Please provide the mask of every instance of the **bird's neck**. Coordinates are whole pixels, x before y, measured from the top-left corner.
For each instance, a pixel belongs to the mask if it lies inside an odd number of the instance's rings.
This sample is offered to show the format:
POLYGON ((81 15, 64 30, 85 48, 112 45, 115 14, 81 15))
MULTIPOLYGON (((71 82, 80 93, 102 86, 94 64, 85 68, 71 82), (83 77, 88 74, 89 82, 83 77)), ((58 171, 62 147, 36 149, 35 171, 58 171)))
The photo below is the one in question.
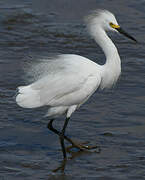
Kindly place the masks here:
POLYGON ((113 61, 119 61, 120 63, 120 59, 117 48, 116 47, 110 38, 109 38, 104 30, 100 28, 98 28, 97 33, 95 37, 95 39, 98 44, 102 49, 105 54, 106 58, 106 63, 113 63, 113 61))
POLYGON ((110 38, 109 38, 104 30, 100 28, 100 29, 98 28, 96 33, 95 39, 98 44, 102 49, 105 54, 106 58, 106 62, 102 67, 102 88, 109 87, 111 87, 117 80, 121 72, 121 63, 119 55, 116 47, 110 38))

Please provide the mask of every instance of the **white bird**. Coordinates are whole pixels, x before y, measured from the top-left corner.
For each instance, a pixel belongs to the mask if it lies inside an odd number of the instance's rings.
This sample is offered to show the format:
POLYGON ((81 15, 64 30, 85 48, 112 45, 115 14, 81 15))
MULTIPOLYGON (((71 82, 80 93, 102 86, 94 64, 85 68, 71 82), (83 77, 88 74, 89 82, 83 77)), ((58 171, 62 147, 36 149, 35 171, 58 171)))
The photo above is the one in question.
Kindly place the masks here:
POLYGON ((49 65, 51 68, 48 67, 48 73, 43 76, 30 85, 18 87, 18 93, 16 97, 16 101, 18 105, 24 108, 34 108, 44 106, 48 106, 47 116, 52 117, 56 117, 65 114, 66 116, 65 122, 62 131, 60 132, 53 127, 52 123, 54 119, 51 119, 47 127, 55 133, 59 135, 61 145, 64 159, 66 159, 66 152, 64 142, 64 138, 68 141, 74 146, 81 150, 84 148, 89 148, 88 146, 78 145, 65 135, 65 130, 69 120, 73 112, 79 108, 83 103, 87 101, 90 96, 99 88, 103 89, 106 88, 110 88, 114 84, 115 84, 119 77, 121 72, 121 63, 118 51, 111 39, 107 36, 106 31, 110 31, 119 32, 123 34, 136 42, 134 38, 122 30, 118 24, 116 19, 114 15, 110 12, 106 10, 97 10, 90 14, 86 19, 88 29, 91 35, 102 49, 106 57, 106 61, 104 65, 100 65, 86 58, 79 55, 67 54, 59 55, 53 59, 49 65))

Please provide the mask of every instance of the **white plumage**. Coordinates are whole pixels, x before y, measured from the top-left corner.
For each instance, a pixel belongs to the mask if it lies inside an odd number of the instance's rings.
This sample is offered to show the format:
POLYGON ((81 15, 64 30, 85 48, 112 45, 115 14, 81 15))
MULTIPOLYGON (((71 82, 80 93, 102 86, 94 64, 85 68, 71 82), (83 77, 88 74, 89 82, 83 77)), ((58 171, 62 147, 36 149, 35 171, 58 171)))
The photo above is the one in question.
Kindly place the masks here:
POLYGON ((31 85, 19 87, 19 93, 16 98, 17 103, 22 107, 27 108, 32 108, 46 105, 50 106, 47 114, 49 116, 55 115, 59 115, 65 113, 68 109, 72 109, 72 106, 77 108, 81 104, 87 100, 90 95, 97 89, 100 84, 101 78, 99 71, 100 70, 100 66, 89 60, 83 57, 76 55, 71 55, 61 55, 57 57, 57 60, 54 60, 56 67, 59 60, 63 65, 53 72, 53 69, 49 74, 33 83, 31 85))
POLYGON ((106 63, 103 65, 99 65, 92 61, 84 57, 78 55, 68 54, 63 55, 59 55, 52 59, 51 64, 48 63, 48 72, 43 76, 37 80, 33 83, 27 86, 22 86, 18 88, 19 91, 16 97, 16 101, 21 107, 28 108, 33 108, 43 106, 48 106, 47 116, 58 116, 66 113, 66 117, 70 117, 73 112, 78 108, 100 87, 101 89, 106 88, 110 88, 117 80, 121 72, 121 64, 119 55, 117 50, 115 46, 111 40, 107 35, 105 31, 109 30, 117 32, 120 27, 117 22, 113 14, 108 11, 104 10, 98 10, 86 18, 87 26, 89 31, 92 36, 100 46, 104 52, 106 56, 106 63))

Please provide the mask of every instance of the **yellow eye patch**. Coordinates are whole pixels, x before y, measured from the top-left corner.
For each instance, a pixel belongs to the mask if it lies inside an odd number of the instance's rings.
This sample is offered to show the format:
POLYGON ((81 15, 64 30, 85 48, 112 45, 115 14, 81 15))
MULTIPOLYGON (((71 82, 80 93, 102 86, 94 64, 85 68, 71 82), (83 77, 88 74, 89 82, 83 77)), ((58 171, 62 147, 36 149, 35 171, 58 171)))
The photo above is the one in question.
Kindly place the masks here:
POLYGON ((120 28, 120 26, 112 23, 109 23, 112 28, 116 29, 120 28))

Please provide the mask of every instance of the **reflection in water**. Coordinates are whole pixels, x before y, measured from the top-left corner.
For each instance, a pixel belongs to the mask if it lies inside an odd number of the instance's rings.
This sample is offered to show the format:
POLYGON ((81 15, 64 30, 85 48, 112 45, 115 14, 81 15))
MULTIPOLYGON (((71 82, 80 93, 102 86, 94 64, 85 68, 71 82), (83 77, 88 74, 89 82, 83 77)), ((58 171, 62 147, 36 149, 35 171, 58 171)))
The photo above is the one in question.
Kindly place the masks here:
POLYGON ((52 170, 52 172, 58 172, 60 170, 63 174, 65 169, 65 168, 68 162, 69 164, 71 161, 72 160, 83 155, 87 155, 93 153, 101 153, 101 150, 99 146, 97 149, 96 148, 96 146, 94 147, 96 150, 92 151, 86 150, 75 151, 71 151, 71 150, 73 147, 74 146, 69 146, 66 148, 67 152, 68 152, 72 155, 67 159, 64 159, 59 166, 60 167, 55 168, 57 169, 52 170))
POLYGON ((53 170, 52 171, 52 172, 56 172, 60 170, 63 174, 66 166, 66 164, 68 160, 66 159, 65 159, 61 162, 60 166, 53 170))

